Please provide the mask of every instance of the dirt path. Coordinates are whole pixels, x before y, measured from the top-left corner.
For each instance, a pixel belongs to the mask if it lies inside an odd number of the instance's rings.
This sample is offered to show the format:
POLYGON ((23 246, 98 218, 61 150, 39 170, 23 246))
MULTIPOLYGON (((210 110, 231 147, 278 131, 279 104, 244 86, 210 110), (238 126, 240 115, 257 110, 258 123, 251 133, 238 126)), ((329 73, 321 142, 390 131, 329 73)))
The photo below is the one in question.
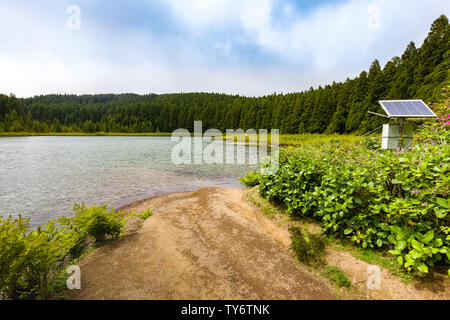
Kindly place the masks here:
POLYGON ((144 201, 128 209, 142 211, 149 208, 156 213, 144 222, 142 228, 118 241, 113 242, 98 249, 79 262, 81 270, 81 290, 70 291, 70 298, 77 299, 331 299, 335 298, 324 281, 307 272, 289 253, 288 235, 269 220, 264 218, 258 210, 246 201, 246 189, 235 189, 206 188, 193 192, 169 195, 144 201))

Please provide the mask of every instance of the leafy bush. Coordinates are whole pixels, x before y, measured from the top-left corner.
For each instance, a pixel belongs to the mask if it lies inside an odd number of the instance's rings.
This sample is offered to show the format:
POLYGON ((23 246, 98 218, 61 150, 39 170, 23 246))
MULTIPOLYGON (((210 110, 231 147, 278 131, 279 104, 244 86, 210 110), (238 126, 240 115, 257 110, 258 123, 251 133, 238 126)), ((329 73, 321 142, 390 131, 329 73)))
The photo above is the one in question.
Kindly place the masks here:
POLYGON ((250 188, 255 186, 259 185, 260 173, 251 171, 250 171, 243 177, 239 178, 240 181, 246 186, 250 188))
POLYGON ((32 298, 47 299, 52 296, 54 288, 52 282, 55 271, 62 267, 65 259, 73 245, 73 238, 67 236, 65 230, 55 228, 55 221, 53 220, 35 230, 29 230, 29 220, 20 216, 13 220, 10 216, 7 220, 0 217, 0 294, 3 298, 14 299, 32 298))
POLYGON ((126 219, 122 214, 112 210, 108 212, 107 209, 107 205, 101 206, 93 206, 88 208, 83 204, 74 204, 75 216, 70 218, 62 218, 59 220, 61 224, 65 226, 70 230, 74 230, 80 235, 80 239, 84 239, 86 236, 90 236, 94 238, 96 243, 101 243, 108 239, 116 239, 120 236, 125 225, 126 219))
POLYGON ((18 296, 19 286, 21 285, 20 281, 27 267, 27 262, 26 251, 27 243, 26 239, 28 228, 28 220, 19 216, 19 218, 14 220, 11 217, 5 220, 1 217, 0 230, 0 293, 3 297, 10 298, 14 298, 18 296))
POLYGON ((292 247, 300 261, 308 265, 313 266, 319 265, 324 263, 323 258, 325 246, 324 240, 322 236, 318 234, 313 234, 307 233, 303 231, 298 227, 296 228, 290 228, 291 238, 292 247))
POLYGON ((421 144, 409 152, 373 151, 358 147, 341 147, 326 145, 311 145, 295 150, 282 150, 280 154, 280 168, 276 174, 260 176, 260 193, 270 200, 284 205, 291 214, 312 216, 321 221, 325 233, 346 237, 366 248, 382 248, 399 257, 397 262, 408 269, 426 273, 437 263, 450 263, 450 244, 449 227, 450 223, 449 184, 450 148, 444 134, 444 138, 434 138, 434 143, 421 144))
MULTIPOLYGON (((75 216, 70 218, 62 218, 58 220, 64 226, 56 229, 56 221, 52 220, 34 230, 30 229, 28 218, 24 218, 20 215, 14 219, 10 217, 6 219, 0 216, 0 299, 49 299, 53 297, 60 286, 61 281, 60 277, 62 268, 70 261, 80 256, 85 248, 86 239, 90 236, 94 238, 97 243, 110 239, 116 238, 123 232, 126 217, 121 217, 120 213, 106 211, 106 206, 88 208, 83 204, 74 206, 75 216)), ((150 215, 151 211, 146 211, 144 215, 150 215)))

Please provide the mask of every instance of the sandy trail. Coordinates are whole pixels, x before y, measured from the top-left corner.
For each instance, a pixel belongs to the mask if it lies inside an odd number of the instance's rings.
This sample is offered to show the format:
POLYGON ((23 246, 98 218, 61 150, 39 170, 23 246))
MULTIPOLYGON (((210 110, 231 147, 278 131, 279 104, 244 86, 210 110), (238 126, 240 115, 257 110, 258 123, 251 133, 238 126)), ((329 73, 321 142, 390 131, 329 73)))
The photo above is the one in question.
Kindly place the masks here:
POLYGON ((258 210, 246 201, 246 189, 234 189, 205 188, 197 191, 168 195, 144 201, 128 208, 135 211, 142 211, 149 208, 156 213, 144 222, 142 228, 122 239, 103 246, 89 255, 78 263, 81 269, 82 289, 70 291, 69 297, 75 299, 335 299, 324 281, 307 272, 289 253, 286 234, 262 216, 258 210))

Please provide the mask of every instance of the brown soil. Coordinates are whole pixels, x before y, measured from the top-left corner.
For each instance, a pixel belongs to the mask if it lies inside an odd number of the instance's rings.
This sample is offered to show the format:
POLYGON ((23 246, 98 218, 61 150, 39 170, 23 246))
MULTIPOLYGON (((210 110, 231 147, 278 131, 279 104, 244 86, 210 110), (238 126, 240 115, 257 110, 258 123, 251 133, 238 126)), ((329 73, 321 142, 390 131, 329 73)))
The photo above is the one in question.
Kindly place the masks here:
POLYGON ((278 226, 266 217, 246 199, 246 189, 234 189, 204 188, 198 191, 168 195, 141 202, 127 209, 139 212, 149 208, 156 213, 141 225, 136 219, 129 222, 129 234, 120 240, 112 242, 94 251, 78 263, 81 269, 81 290, 71 290, 68 298, 77 299, 335 299, 326 281, 313 275, 302 267, 291 254, 289 236, 287 230, 278 226))

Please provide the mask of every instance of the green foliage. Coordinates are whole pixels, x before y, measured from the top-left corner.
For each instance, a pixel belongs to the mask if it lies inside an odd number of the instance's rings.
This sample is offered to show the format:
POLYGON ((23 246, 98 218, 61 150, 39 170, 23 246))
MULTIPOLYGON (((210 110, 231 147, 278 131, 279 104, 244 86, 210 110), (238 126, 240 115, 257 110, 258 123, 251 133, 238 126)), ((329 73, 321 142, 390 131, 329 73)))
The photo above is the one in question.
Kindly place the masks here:
POLYGON ((352 284, 351 282, 343 271, 337 267, 333 266, 327 266, 325 271, 324 274, 327 278, 333 282, 339 287, 343 287, 350 288, 352 284))
POLYGON ((311 266, 316 266, 320 265, 324 263, 323 256, 324 256, 325 242, 323 236, 316 234, 309 233, 302 230, 298 227, 294 227, 289 230, 291 234, 291 241, 292 247, 296 254, 299 260, 304 263, 311 266))
MULTIPOLYGON (((88 237, 93 237, 97 244, 108 239, 113 239, 118 237, 124 229, 125 219, 118 213, 106 211, 106 206, 88 208, 83 205, 74 205, 75 216, 70 218, 62 218, 58 221, 64 226, 56 229, 56 221, 52 220, 34 230, 30 229, 28 218, 18 217, 14 219, 10 217, 6 219, 0 216, 0 298, 7 299, 51 299, 61 290, 62 282, 61 278, 64 273, 63 268, 67 262, 80 256, 86 248, 86 241, 88 237)), ((150 216, 152 211, 146 211, 143 216, 150 216)))
POLYGON ((52 282, 55 271, 62 267, 65 259, 73 245, 73 238, 67 235, 66 231, 62 229, 57 230, 53 220, 42 226, 34 230, 29 230, 29 219, 25 219, 20 216, 14 220, 10 217, 7 219, 0 218, 0 292, 4 298, 13 299, 35 298, 42 299, 47 299, 51 297, 54 291, 54 287, 52 282))
POLYGON ((366 137, 362 140, 361 145, 364 147, 370 150, 380 150, 381 148, 381 142, 379 138, 371 137, 366 137))
MULTIPOLYGON (((435 264, 442 263, 450 264, 450 238, 449 234, 450 216, 449 192, 450 162, 450 149, 447 139, 440 137, 434 139, 434 144, 420 144, 409 152, 398 153, 389 151, 373 151, 360 147, 340 147, 329 145, 309 145, 296 150, 290 149, 280 151, 280 168, 276 174, 261 176, 259 189, 262 195, 270 200, 284 205, 291 214, 312 216, 321 221, 325 233, 348 238, 365 248, 381 248, 398 257, 397 262, 408 270, 413 269, 426 274, 435 264)), ((448 127, 438 130, 443 132, 444 137, 448 134, 448 127)))
POLYGON ((28 219, 23 219, 20 215, 18 219, 14 220, 11 217, 5 220, 1 217, 0 232, 0 293, 2 293, 4 297, 13 298, 19 296, 19 286, 25 286, 26 284, 20 282, 27 267, 26 245, 27 241, 28 219))
POLYGON ((283 134, 279 136, 279 144, 282 146, 300 146, 308 144, 324 143, 328 144, 351 145, 362 139, 358 136, 354 135, 327 134, 283 134))
POLYGON ((432 122, 433 121, 427 122, 423 125, 423 129, 416 136, 417 141, 423 144, 430 144, 435 145, 450 144, 450 130, 447 129, 450 127, 450 85, 447 85, 442 91, 443 102, 433 104, 432 107, 434 111, 438 117, 438 121, 432 122))
POLYGON ((147 219, 154 214, 150 209, 148 209, 143 212, 144 213, 138 213, 134 215, 136 216, 142 219, 142 220, 146 220, 147 219))
POLYGON ((83 240, 86 236, 90 236, 94 238, 96 243, 101 243, 108 239, 117 239, 121 234, 125 225, 126 219, 122 214, 112 210, 108 212, 107 209, 107 205, 101 206, 94 206, 87 208, 84 204, 75 204, 74 207, 75 216, 70 218, 62 218, 58 221, 70 230, 74 230, 83 240))
POLYGON ((261 174, 258 172, 249 171, 244 177, 239 178, 240 181, 246 186, 250 188, 255 186, 259 185, 259 181, 261 174))

